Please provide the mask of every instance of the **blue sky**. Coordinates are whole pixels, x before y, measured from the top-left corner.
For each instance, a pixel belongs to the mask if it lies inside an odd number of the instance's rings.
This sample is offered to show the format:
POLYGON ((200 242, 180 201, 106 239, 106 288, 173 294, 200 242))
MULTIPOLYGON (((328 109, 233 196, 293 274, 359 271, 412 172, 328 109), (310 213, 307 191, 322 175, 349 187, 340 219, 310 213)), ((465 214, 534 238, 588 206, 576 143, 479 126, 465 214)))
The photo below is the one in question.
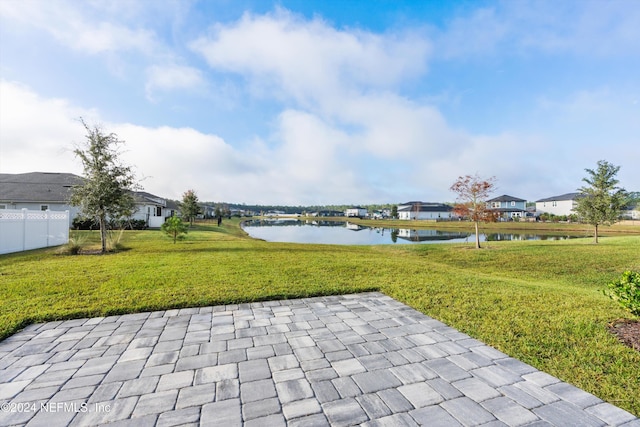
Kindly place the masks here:
POLYGON ((121 159, 134 167, 144 189, 162 197, 179 198, 186 189, 194 189, 201 200, 289 205, 395 203, 411 200, 454 201, 449 188, 459 175, 496 176, 496 195, 507 194, 532 201, 577 190, 587 169, 603 159, 621 167, 618 177, 626 190, 640 191, 640 3, 634 0, 526 1, 261 1, 226 0, 192 1, 119 0, 114 1, 6 0, 0 2, 0 173, 17 173, 34 171, 83 172, 71 150, 85 138, 79 116, 126 141, 121 159))

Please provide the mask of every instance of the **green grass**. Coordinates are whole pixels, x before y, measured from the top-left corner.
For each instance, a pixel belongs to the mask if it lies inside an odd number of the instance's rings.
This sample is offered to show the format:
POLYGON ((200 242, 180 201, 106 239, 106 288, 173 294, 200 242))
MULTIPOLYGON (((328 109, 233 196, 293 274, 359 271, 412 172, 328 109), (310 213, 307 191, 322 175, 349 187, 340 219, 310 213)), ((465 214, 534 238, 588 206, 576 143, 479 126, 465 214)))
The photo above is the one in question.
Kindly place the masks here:
MULTIPOLYGON (((0 338, 4 338, 30 323, 77 317, 106 315, 139 311, 378 290, 493 346, 508 354, 588 391, 635 414, 640 416, 640 353, 624 346, 606 331, 607 324, 615 319, 632 317, 601 293, 606 284, 628 269, 640 270, 640 235, 605 237, 595 246, 590 238, 561 241, 487 242, 483 250, 471 250, 471 244, 360 246, 314 245, 271 243, 248 239, 235 221, 225 221, 222 227, 200 224, 190 231, 185 241, 174 244, 159 231, 134 231, 125 233, 121 242, 127 250, 106 255, 62 256, 56 248, 0 256, 0 338)), ((88 244, 96 244, 97 233, 87 233, 88 244)))

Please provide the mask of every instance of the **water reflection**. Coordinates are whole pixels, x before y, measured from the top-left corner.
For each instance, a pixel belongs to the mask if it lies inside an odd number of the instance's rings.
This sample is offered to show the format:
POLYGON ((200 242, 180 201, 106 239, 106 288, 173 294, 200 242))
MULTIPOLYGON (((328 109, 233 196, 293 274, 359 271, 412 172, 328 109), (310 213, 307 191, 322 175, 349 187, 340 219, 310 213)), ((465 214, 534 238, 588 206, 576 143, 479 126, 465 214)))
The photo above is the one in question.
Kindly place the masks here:
MULTIPOLYGON (((362 245, 394 244, 449 243, 474 242, 476 233, 430 229, 417 229, 370 227, 344 221, 302 220, 283 218, 278 219, 254 220, 245 222, 243 227, 252 237, 268 241, 278 242, 333 244, 362 245)), ((563 240, 580 236, 505 233, 480 234, 480 241, 535 240, 563 240)))
POLYGON ((419 242, 438 241, 457 239, 466 239, 472 234, 465 232, 453 232, 431 229, 422 229, 418 230, 404 229, 397 229, 397 237, 406 241, 417 243, 419 242))

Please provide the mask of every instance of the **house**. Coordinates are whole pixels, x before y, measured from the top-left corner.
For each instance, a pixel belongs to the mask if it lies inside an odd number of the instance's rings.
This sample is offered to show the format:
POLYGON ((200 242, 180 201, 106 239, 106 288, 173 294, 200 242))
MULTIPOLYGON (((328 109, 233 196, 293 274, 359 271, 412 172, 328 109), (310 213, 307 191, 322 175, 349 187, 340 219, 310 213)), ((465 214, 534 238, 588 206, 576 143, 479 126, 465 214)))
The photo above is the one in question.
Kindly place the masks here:
POLYGON ((399 219, 404 220, 449 220, 454 218, 453 207, 442 203, 425 202, 415 201, 411 201, 405 203, 399 204, 397 210, 399 219))
POLYGON ((72 186, 82 185, 82 177, 68 173, 31 172, 18 174, 0 174, 0 209, 23 209, 48 211, 69 211, 69 225, 78 214, 79 208, 70 205, 69 200, 71 196, 72 186))
POLYGON ((566 216, 574 214, 574 209, 577 203, 577 199, 580 195, 580 193, 574 192, 542 199, 536 201, 536 214, 539 215, 543 213, 546 213, 559 216, 566 216))
POLYGON ((340 217, 345 216, 345 212, 343 211, 327 210, 321 210, 319 211, 309 212, 305 214, 305 216, 318 217, 340 217))
POLYGON ((385 209, 377 210, 373 212, 372 217, 374 219, 383 219, 391 217, 391 210, 387 208, 385 209))
POLYGON ((640 220, 640 203, 636 203, 638 204, 633 204, 626 206, 623 210, 621 215, 623 219, 634 220, 640 220))
POLYGON ((368 216, 368 210, 365 208, 357 206, 356 206, 346 209, 345 214, 346 217, 354 217, 363 218, 368 216))
MULTIPOLYGON (((79 214, 79 207, 71 206, 69 202, 73 186, 83 185, 83 178, 74 174, 66 173, 31 172, 19 174, 0 174, 0 209, 19 209, 61 211, 69 211, 69 226, 79 214)), ((137 209, 131 219, 144 220, 149 227, 160 227, 166 218, 172 215, 177 209, 174 203, 146 192, 141 191, 133 193, 137 209)))
POLYGON ((503 195, 492 199, 487 200, 487 208, 497 213, 499 217, 504 220, 510 220, 516 218, 524 218, 526 215, 526 200, 507 195, 503 195))
POLYGON ((160 228, 167 218, 175 214, 177 214, 178 208, 175 202, 171 201, 143 191, 136 191, 133 194, 136 205, 136 210, 132 216, 132 219, 137 220, 144 220, 149 228, 160 228))

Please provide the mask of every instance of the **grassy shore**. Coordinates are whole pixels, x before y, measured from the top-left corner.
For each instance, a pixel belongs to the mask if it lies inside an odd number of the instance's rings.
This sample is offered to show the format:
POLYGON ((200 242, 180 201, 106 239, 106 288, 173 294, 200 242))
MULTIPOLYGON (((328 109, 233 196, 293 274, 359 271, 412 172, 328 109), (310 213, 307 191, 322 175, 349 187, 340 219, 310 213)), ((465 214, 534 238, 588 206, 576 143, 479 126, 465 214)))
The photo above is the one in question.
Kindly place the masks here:
MULTIPOLYGON (((0 256, 0 338, 4 338, 30 323, 75 317, 98 316, 139 311, 378 290, 493 346, 508 354, 588 391, 635 414, 640 416, 640 353, 624 346, 607 332, 607 324, 615 319, 632 317, 599 292, 626 269, 640 270, 640 236, 609 236, 595 246, 590 238, 561 241, 487 242, 484 250, 473 250, 469 244, 358 246, 269 243, 248 238, 235 221, 225 221, 222 228, 201 223, 191 231, 185 241, 174 244, 158 231, 126 232, 122 240, 126 250, 106 255, 61 256, 55 248, 0 256)), ((97 232, 88 237, 97 244, 97 232)))

